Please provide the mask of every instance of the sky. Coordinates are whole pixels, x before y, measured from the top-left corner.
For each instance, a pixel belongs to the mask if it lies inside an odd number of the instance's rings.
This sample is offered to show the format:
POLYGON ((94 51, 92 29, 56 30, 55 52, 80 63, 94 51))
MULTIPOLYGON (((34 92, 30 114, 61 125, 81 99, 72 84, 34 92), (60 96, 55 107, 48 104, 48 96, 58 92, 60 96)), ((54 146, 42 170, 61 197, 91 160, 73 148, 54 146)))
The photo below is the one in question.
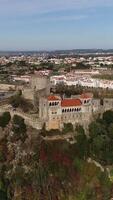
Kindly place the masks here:
POLYGON ((78 49, 84 48, 101 48, 108 49, 113 48, 113 0, 0 0, 0 50, 38 50, 78 49))

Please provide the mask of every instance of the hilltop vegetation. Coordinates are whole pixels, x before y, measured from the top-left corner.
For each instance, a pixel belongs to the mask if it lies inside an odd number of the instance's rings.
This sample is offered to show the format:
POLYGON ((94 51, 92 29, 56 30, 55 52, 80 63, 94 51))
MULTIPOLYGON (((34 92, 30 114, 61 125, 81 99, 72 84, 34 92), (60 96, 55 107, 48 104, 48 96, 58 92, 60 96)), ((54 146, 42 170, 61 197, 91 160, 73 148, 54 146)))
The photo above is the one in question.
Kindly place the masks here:
MULTIPOLYGON (((109 200, 113 195, 113 183, 108 176, 107 166, 112 169, 113 161, 113 113, 112 111, 108 111, 103 114, 103 117, 96 120, 89 125, 89 136, 85 136, 85 131, 82 126, 77 126, 75 131, 71 125, 65 125, 64 130, 65 133, 72 131, 75 136, 76 141, 73 145, 66 141, 47 141, 43 139, 41 135, 36 134, 31 137, 33 130, 26 126, 24 122, 24 119, 16 115, 12 118, 10 117, 10 113, 4 114, 1 117, 3 121, 7 122, 4 127, 0 131, 0 200, 109 200), (96 163, 97 160, 100 164, 96 163)), ((41 132, 42 133, 44 131, 44 127, 41 132)))
POLYGON ((101 74, 99 75, 94 75, 93 78, 101 79, 106 80, 113 80, 113 74, 101 74))

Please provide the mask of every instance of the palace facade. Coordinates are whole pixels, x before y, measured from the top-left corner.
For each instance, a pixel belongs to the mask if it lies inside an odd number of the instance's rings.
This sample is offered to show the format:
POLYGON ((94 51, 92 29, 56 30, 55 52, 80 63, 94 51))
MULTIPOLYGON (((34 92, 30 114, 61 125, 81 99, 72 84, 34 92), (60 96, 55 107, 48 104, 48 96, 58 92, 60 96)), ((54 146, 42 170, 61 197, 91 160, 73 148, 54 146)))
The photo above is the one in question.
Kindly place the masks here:
POLYGON ((39 103, 39 118, 45 122, 47 131, 48 130, 53 129, 62 129, 65 122, 66 123, 72 123, 74 127, 75 126, 78 124, 84 125, 84 126, 88 124, 88 123, 91 119, 93 110, 93 95, 88 93, 86 93, 81 95, 73 97, 74 98, 63 98, 63 100, 60 96, 52 95, 47 96, 49 97, 44 97, 40 98, 39 103))

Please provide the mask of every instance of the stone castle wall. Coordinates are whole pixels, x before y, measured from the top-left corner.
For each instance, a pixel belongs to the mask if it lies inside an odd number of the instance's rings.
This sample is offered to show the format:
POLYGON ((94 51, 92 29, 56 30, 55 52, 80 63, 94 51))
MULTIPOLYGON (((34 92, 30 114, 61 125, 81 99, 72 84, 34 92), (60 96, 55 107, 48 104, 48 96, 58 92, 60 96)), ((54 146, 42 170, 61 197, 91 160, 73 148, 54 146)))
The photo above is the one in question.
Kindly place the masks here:
POLYGON ((72 123, 75 128, 77 124, 79 124, 81 125, 87 130, 90 123, 98 117, 100 115, 101 117, 103 113, 108 110, 113 110, 113 99, 104 99, 103 101, 103 105, 101 105, 101 103, 100 99, 93 99, 92 103, 86 110, 86 112, 74 113, 76 114, 70 113, 65 113, 58 116, 57 117, 56 115, 54 120, 49 118, 49 116, 48 115, 48 120, 46 120, 46 126, 48 130, 51 129, 60 129, 62 128, 64 123, 72 123))
POLYGON ((50 93, 50 80, 45 76, 38 76, 34 75, 33 77, 32 75, 29 85, 29 87, 23 89, 22 93, 23 93, 24 98, 31 100, 32 100, 32 101, 34 105, 34 108, 37 112, 39 109, 39 100, 41 97, 45 97, 49 95, 50 93))

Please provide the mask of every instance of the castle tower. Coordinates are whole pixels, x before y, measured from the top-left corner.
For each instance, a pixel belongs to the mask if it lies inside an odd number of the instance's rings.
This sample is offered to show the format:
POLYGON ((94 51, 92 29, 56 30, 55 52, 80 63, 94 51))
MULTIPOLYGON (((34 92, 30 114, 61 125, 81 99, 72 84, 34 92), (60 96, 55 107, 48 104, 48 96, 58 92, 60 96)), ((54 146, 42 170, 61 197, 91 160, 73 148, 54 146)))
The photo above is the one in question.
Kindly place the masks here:
POLYGON ((34 100, 34 106, 37 111, 39 107, 39 98, 48 96, 50 93, 50 81, 48 77, 46 76, 34 75, 33 77, 32 75, 30 82, 31 88, 33 92, 34 100))

